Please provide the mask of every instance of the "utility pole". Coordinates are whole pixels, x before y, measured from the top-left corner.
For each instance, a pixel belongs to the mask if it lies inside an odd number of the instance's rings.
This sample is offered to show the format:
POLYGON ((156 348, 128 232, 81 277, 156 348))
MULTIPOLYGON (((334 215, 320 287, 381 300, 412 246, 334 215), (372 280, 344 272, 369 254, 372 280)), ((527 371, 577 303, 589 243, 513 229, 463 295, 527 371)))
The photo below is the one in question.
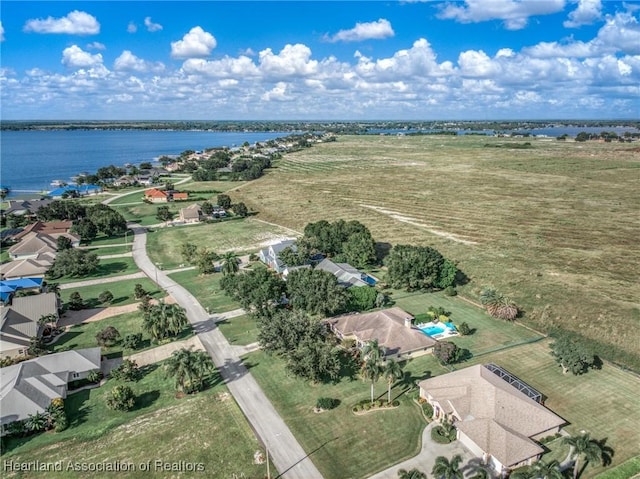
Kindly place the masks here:
POLYGON ((267 479, 270 479, 270 474, 269 457, 269 450, 267 445, 266 448, 266 454, 267 472, 267 479))

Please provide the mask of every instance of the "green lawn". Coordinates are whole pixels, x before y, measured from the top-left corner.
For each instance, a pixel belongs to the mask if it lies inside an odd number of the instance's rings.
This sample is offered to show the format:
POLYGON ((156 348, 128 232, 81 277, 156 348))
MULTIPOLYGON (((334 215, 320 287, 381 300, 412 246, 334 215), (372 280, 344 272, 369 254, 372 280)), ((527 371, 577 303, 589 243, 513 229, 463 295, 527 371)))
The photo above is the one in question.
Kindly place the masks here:
POLYGON ((92 248, 88 248, 88 250, 94 253, 99 256, 118 254, 129 253, 132 251, 132 245, 130 242, 128 245, 124 245, 108 247, 92 248))
POLYGON ((251 218, 247 219, 180 227, 158 229, 147 236, 147 250, 152 261, 161 263, 166 270, 175 267, 185 262, 180 253, 181 246, 185 243, 192 243, 200 247, 205 247, 219 253, 227 251, 244 252, 256 251, 271 241, 275 241, 280 238, 291 237, 292 233, 288 230, 261 222, 251 218))
POLYGON ((140 272, 132 257, 123 257, 121 258, 115 258, 99 260, 99 265, 96 271, 88 275, 75 277, 65 277, 53 279, 49 282, 64 284, 109 277, 120 276, 140 272))
POLYGON ((113 205, 116 210, 128 221, 134 221, 144 226, 146 226, 160 223, 162 222, 156 218, 158 207, 161 206, 169 206, 170 211, 177 217, 179 212, 179 209, 185 206, 181 203, 173 203, 151 204, 140 201, 140 203, 135 205, 122 205, 124 206, 113 205))
POLYGON ((91 241, 87 243, 87 246, 99 246, 127 244, 131 244, 133 240, 133 236, 132 232, 128 230, 126 234, 124 233, 116 235, 110 236, 101 235, 91 241))
MULTIPOLYGON (((458 367, 465 367, 472 364, 493 362, 501 366, 538 390, 547 397, 545 405, 570 423, 565 429, 573 434, 583 430, 589 432, 594 439, 607 439, 606 444, 614 449, 613 466, 617 465, 637 455, 640 438, 640 430, 637 419, 640 415, 640 380, 637 376, 606 363, 601 370, 593 370, 582 376, 564 375, 549 352, 549 340, 544 340, 539 342, 507 349, 476 358, 458 367)), ((590 477, 604 470, 600 467, 589 467, 583 477, 590 477)))
POLYGON ((207 193, 212 196, 210 200, 215 203, 217 194, 221 193, 244 184, 247 182, 239 181, 221 181, 199 182, 191 181, 179 185, 181 191, 186 190, 193 192, 209 192, 214 191, 217 193, 207 193))
MULTIPOLYGON (((111 462, 132 462, 136 467, 136 471, 111 473, 109 477, 145 479, 149 477, 161 479, 167 477, 167 472, 141 472, 137 465, 151 461, 176 462, 202 463, 205 469, 202 474, 174 473, 173 477, 261 477, 266 474, 266 465, 253 465, 253 453, 262 449, 241 411, 216 373, 211 380, 211 388, 203 392, 180 399, 176 398, 173 379, 167 377, 161 367, 151 367, 145 377, 136 383, 129 383, 138 396, 136 408, 128 413, 109 410, 105 404, 105 397, 118 382, 110 380, 102 387, 69 395, 65 404, 71 427, 60 433, 45 433, 27 438, 7 440, 2 459, 26 463, 36 458, 42 462, 69 461, 84 463, 111 462)), ((3 477, 39 478, 104 478, 106 473, 72 472, 3 474, 3 477)))
POLYGON ((243 315, 217 322, 217 325, 230 344, 235 345, 247 345, 256 342, 258 339, 258 332, 257 321, 249 315, 243 315))
POLYGON ((407 293, 403 291, 394 290, 390 297, 395 301, 395 305, 400 307, 414 315, 425 313, 429 306, 442 307, 451 314, 450 318, 454 324, 459 325, 463 322, 467 322, 474 334, 468 336, 451 338, 459 347, 468 349, 475 355, 481 355, 492 351, 542 338, 542 336, 518 324, 510 323, 492 318, 483 310, 457 297, 448 297, 441 292, 435 293, 407 293))
POLYGON ((171 274, 170 277, 175 281, 184 287, 193 295, 197 298, 201 305, 211 313, 218 313, 225 312, 240 308, 240 304, 230 298, 220 289, 219 282, 223 275, 219 273, 208 275, 200 275, 197 270, 190 270, 171 274))
MULTIPOLYGON (((353 415, 351 408, 356 402, 369 397, 369 385, 354 376, 352 380, 345 377, 337 384, 312 384, 287 374, 282 361, 259 351, 246 356, 245 362, 256 380, 320 471, 325 479, 364 478, 393 464, 415 455, 421 446, 421 435, 425 423, 418 406, 404 395, 400 396, 401 405, 398 409, 375 412, 359 416, 353 415), (341 400, 336 409, 319 414, 312 412, 318 397, 329 397, 341 400)), ((380 381, 376 386, 376 396, 386 396, 386 383, 380 381)), ((404 388, 400 385, 392 390, 392 399, 401 394, 404 388)))
MULTIPOLYGON (((73 326, 53 344, 48 347, 53 352, 57 352, 75 349, 89 348, 97 346, 96 335, 105 328, 109 326, 115 327, 121 335, 121 340, 128 334, 142 333, 143 337, 142 345, 138 350, 124 349, 120 341, 112 347, 102 347, 102 353, 110 358, 125 356, 146 349, 157 346, 157 344, 152 344, 151 337, 142 327, 142 314, 137 311, 131 313, 127 313, 97 321, 85 323, 73 326)), ((189 324, 177 337, 171 340, 181 340, 193 335, 193 332, 189 324)))
POLYGON ((623 463, 596 476, 597 479, 622 479, 637 478, 640 474, 640 456, 637 456, 623 463))
POLYGON ((140 278, 138 279, 126 280, 110 283, 61 290, 60 293, 63 302, 67 302, 72 292, 79 292, 88 307, 106 306, 99 302, 98 297, 103 291, 109 291, 113 294, 114 300, 108 305, 113 306, 121 306, 139 301, 133 297, 133 292, 136 284, 141 284, 144 289, 154 298, 159 299, 164 297, 167 294, 148 278, 140 278))

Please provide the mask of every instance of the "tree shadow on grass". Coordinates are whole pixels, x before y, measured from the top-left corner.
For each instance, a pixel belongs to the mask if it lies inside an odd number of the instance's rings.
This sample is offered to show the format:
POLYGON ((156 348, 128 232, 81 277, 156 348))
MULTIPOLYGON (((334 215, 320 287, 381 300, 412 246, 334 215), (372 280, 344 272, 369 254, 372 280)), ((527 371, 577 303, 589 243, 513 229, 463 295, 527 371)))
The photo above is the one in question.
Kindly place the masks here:
POLYGON ((132 410, 134 411, 146 408, 152 405, 160 396, 160 390, 154 390, 152 391, 148 391, 136 397, 135 404, 132 410))
POLYGON ((117 261, 112 263, 103 263, 99 265, 97 271, 92 275, 88 275, 87 278, 94 277, 98 277, 112 275, 126 271, 128 268, 128 263, 124 262, 117 261))
POLYGON ((110 305, 118 304, 123 302, 129 299, 129 297, 127 296, 120 296, 122 297, 115 298, 111 301, 110 305))
POLYGON ((389 253, 392 247, 393 246, 389 243, 385 242, 376 242, 375 245, 376 256, 379 261, 383 261, 384 259, 389 253))

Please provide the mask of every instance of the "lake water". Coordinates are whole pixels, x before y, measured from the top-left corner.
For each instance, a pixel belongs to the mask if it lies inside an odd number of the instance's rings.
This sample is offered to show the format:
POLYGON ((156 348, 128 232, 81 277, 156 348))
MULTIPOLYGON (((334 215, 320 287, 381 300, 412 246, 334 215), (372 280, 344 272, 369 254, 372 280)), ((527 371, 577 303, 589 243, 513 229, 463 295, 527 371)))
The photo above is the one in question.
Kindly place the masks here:
POLYGON ((111 165, 122 166, 127 163, 136 164, 154 160, 163 155, 177 155, 186 150, 202 150, 207 148, 226 146, 232 147, 241 145, 246 141, 250 143, 288 136, 292 133, 250 132, 174 131, 168 130, 70 130, 56 131, 34 130, 0 132, 0 184, 12 189, 9 197, 20 196, 27 192, 38 192, 52 189, 50 184, 54 180, 61 180, 69 182, 72 177, 82 172, 95 173, 99 167, 111 165))

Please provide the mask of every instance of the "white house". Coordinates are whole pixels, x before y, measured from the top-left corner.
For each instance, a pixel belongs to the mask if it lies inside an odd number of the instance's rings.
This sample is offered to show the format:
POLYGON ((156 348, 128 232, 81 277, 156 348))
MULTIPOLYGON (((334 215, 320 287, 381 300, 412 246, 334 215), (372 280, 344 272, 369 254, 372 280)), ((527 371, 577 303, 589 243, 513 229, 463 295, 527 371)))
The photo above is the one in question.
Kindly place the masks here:
POLYGON ((258 256, 261 261, 278 273, 282 273, 286 266, 279 258, 279 253, 286 248, 291 247, 296 252, 295 239, 290 239, 268 246, 267 248, 260 250, 258 256))

